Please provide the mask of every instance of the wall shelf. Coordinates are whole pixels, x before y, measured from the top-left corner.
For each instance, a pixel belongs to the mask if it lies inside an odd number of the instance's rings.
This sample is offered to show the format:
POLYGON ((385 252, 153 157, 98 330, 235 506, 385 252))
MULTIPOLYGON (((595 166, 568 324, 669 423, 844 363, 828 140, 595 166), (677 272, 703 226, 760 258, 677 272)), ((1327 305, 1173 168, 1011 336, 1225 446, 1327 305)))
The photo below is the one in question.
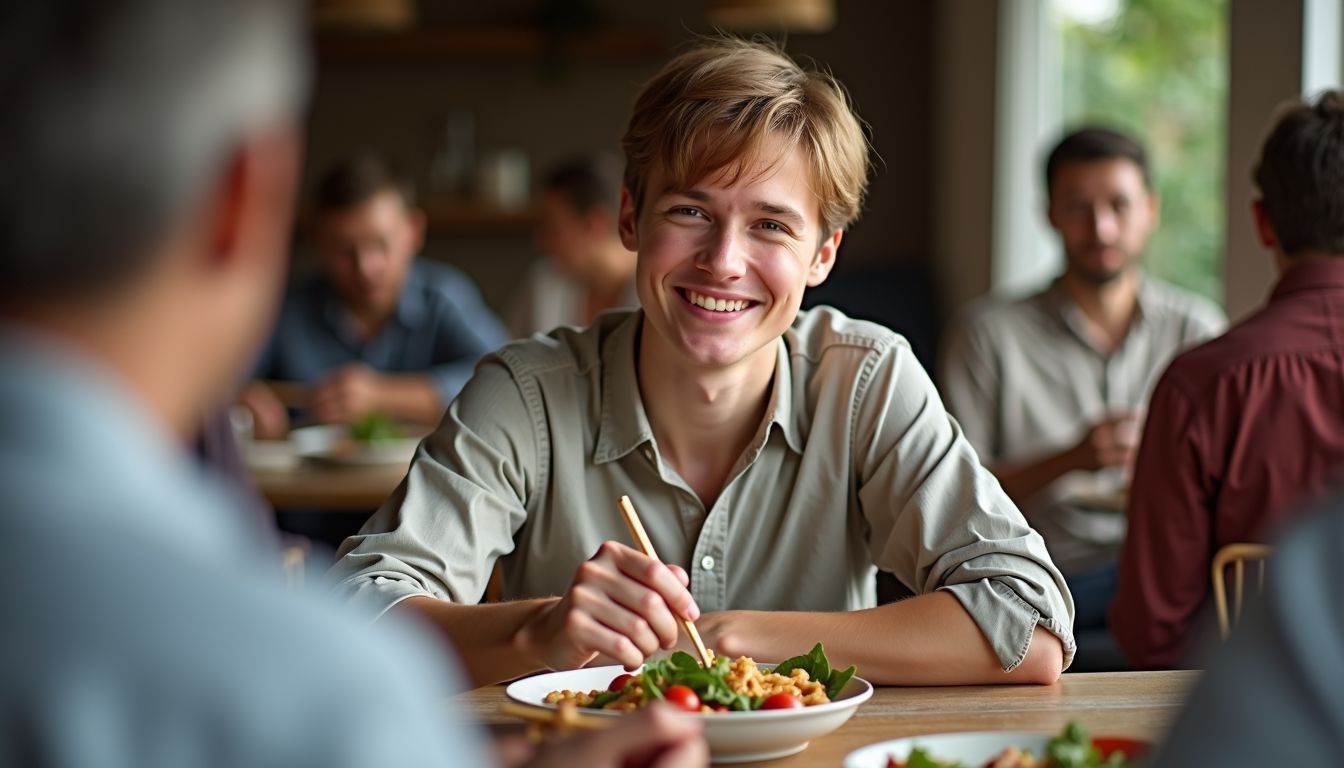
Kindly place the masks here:
POLYGON ((315 39, 318 58, 323 64, 342 65, 389 64, 422 64, 455 61, 492 60, 501 61, 539 59, 554 49, 562 55, 597 61, 640 60, 663 55, 667 49, 661 37, 648 30, 633 28, 607 28, 575 33, 554 33, 532 26, 445 26, 389 31, 346 31, 330 29, 318 29, 315 39))
POLYGON ((420 207, 426 212, 428 233, 433 236, 458 235, 529 235, 536 225, 536 213, 531 207, 517 210, 505 209, 478 200, 464 199, 432 199, 420 201, 420 207))

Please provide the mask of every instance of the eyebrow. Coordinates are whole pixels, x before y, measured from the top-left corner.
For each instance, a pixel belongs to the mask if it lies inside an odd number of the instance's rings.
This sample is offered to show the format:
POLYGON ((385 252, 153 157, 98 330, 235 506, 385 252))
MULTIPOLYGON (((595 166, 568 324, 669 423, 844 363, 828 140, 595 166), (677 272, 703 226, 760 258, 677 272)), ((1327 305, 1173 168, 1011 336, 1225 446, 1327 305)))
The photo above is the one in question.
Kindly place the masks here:
MULTIPOLYGON (((805 219, 801 213, 792 207, 766 201, 758 200, 751 203, 753 209, 787 221, 796 228, 802 228, 805 224, 805 219)), ((710 195, 706 192, 696 188, 685 190, 669 189, 663 195, 674 195, 686 197, 699 202, 710 202, 710 195)))

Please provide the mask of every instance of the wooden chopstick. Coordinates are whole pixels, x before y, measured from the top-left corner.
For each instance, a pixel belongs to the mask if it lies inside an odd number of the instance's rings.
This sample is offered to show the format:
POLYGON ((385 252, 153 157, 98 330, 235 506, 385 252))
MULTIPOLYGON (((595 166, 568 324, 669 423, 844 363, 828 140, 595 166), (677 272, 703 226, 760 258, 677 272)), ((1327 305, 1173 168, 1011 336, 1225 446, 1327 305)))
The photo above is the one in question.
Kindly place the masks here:
POLYGON ((615 719, 580 713, 575 706, 560 706, 554 709, 540 707, 511 702, 503 702, 498 709, 501 714, 559 729, 601 730, 614 724, 615 719))
MULTIPOLYGON (((628 496, 620 496, 619 507, 623 517, 637 545, 645 555, 656 560, 660 560, 628 496)), ((694 623, 690 619, 680 618, 682 626, 695 648, 705 668, 713 666, 713 660, 702 640, 694 623)))

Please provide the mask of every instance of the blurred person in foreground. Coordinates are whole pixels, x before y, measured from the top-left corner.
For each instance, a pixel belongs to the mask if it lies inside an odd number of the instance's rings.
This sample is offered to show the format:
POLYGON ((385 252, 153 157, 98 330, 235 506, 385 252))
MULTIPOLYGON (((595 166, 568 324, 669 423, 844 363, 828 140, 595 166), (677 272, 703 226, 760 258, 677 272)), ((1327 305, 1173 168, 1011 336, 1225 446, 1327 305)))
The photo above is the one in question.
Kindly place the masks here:
POLYGON ((1147 275, 1140 266, 1151 234, 1159 222, 1159 202, 1144 147, 1130 136, 1103 127, 1084 127, 1062 137, 1045 162, 1049 223, 1059 236, 1065 256, 1064 272, 1041 291, 1009 302, 985 298, 969 307, 946 339, 940 382, 949 408, 980 455, 1045 540, 1053 559, 1066 576, 1077 607, 1075 630, 1101 630, 1115 586, 1115 559, 1124 535, 1123 495, 1139 437, 1142 410, 1162 370, 1180 350, 1218 334, 1226 323, 1222 311, 1208 301, 1147 275))
POLYGON ((825 281, 865 192, 870 149, 842 85, 825 73, 804 69, 770 46, 726 38, 709 41, 670 62, 640 91, 628 125, 620 226, 623 243, 636 253, 640 310, 605 312, 594 325, 513 342, 486 358, 413 462, 407 478, 358 535, 347 540, 333 572, 345 594, 377 611, 425 617, 462 651, 478 681, 498 681, 537 670, 578 667, 602 656, 632 667, 678 641, 678 616, 696 621, 707 643, 725 657, 786 658, 822 641, 837 666, 857 664, 865 677, 882 684, 1053 682, 1072 655, 1071 604, 1041 540, 975 457, 905 340, 881 326, 848 318, 831 308, 799 311, 804 289, 825 281), (629 494, 664 563, 633 550, 616 504, 629 494), (877 608, 874 577, 878 568, 892 572, 919 596, 877 608), (477 606, 493 567, 501 557, 505 602, 477 606))
MULTIPOLYGON (((317 275, 289 287, 275 332, 255 368, 257 378, 301 383, 308 388, 301 410, 306 417, 319 423, 353 423, 373 413, 427 426, 437 424, 446 406, 470 377, 476 361, 508 338, 500 321, 485 305, 471 279, 453 267, 417 258, 425 239, 426 217, 416 206, 413 184, 379 155, 364 152, 336 162, 320 180, 314 196, 313 247, 322 268, 317 275)), ((289 427, 288 413, 279 396, 262 380, 247 387, 242 402, 253 412, 256 436, 266 438, 284 437, 289 427)))
POLYGON ((1276 543, 1269 566, 1263 595, 1250 597, 1245 613, 1225 645, 1219 649, 1154 760, 1154 768, 1184 768, 1188 766, 1218 766, 1222 768, 1261 768, 1268 765, 1301 766, 1339 766, 1344 742, 1344 620, 1344 499, 1337 497, 1327 507, 1307 516, 1276 543))
MULTIPOLYGON (((307 77, 301 41, 308 33, 297 3, 246 0, 182 3, 177 0, 36 0, 0 5, 0 165, 27 182, 0 186, 0 485, 5 490, 4 527, 12 549, 0 563, 0 605, 7 627, 0 646, 0 764, 32 766, 259 766, 477 765, 487 761, 480 739, 443 708, 455 674, 422 638, 393 623, 374 627, 317 597, 283 590, 273 552, 259 543, 254 523, 223 484, 192 458, 190 445, 205 413, 217 412, 260 343, 279 300, 300 150, 299 119, 307 77)), ((620 766, 630 757, 660 753, 676 764, 704 763, 695 728, 660 711, 622 730, 536 754, 539 764, 620 766)))
POLYGON ((539 203, 540 217, 536 238, 538 248, 547 256, 531 267, 514 299, 508 317, 510 333, 518 338, 564 325, 587 327, 601 311, 614 308, 632 308, 639 305, 634 283, 636 256, 623 245, 617 227, 620 206, 621 168, 618 158, 604 153, 595 153, 566 162, 553 170, 543 184, 539 203))
POLYGON ((1135 666, 1166 669, 1188 663, 1202 611, 1210 602, 1209 566, 1217 549, 1231 542, 1262 542, 1302 507, 1337 483, 1344 468, 1344 231, 1344 95, 1329 90, 1312 104, 1298 103, 1282 113, 1263 145, 1253 178, 1260 195, 1250 211, 1260 243, 1271 254, 1279 276, 1266 306, 1219 337, 1174 359, 1154 391, 1128 506, 1129 532, 1120 560, 1119 587, 1110 611, 1112 634, 1135 666))

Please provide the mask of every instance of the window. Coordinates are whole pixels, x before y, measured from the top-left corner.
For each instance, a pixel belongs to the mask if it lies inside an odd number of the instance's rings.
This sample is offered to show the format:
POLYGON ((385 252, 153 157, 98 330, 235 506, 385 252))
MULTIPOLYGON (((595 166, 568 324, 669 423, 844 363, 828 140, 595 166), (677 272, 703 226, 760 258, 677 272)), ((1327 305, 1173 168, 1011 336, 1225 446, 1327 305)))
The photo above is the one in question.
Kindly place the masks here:
POLYGON ((1223 294, 1225 124, 1227 89, 1227 0, 1054 0, 1053 20, 1058 31, 1061 81, 1061 127, 1092 121, 1109 124, 1140 137, 1146 145, 1162 207, 1161 223, 1149 241, 1145 267, 1150 273, 1221 302, 1223 294))
POLYGON ((1008 0, 1000 4, 1000 57, 997 111, 994 284, 1000 291, 1019 292, 1038 285, 1060 269, 1057 239, 1044 223, 1045 191, 1040 176, 1045 154, 1066 128, 1090 121, 1112 125, 1139 137, 1149 151, 1155 186, 1162 199, 1162 222, 1149 240, 1145 266, 1150 273, 1221 302, 1223 298, 1227 85, 1227 0, 1008 0))

